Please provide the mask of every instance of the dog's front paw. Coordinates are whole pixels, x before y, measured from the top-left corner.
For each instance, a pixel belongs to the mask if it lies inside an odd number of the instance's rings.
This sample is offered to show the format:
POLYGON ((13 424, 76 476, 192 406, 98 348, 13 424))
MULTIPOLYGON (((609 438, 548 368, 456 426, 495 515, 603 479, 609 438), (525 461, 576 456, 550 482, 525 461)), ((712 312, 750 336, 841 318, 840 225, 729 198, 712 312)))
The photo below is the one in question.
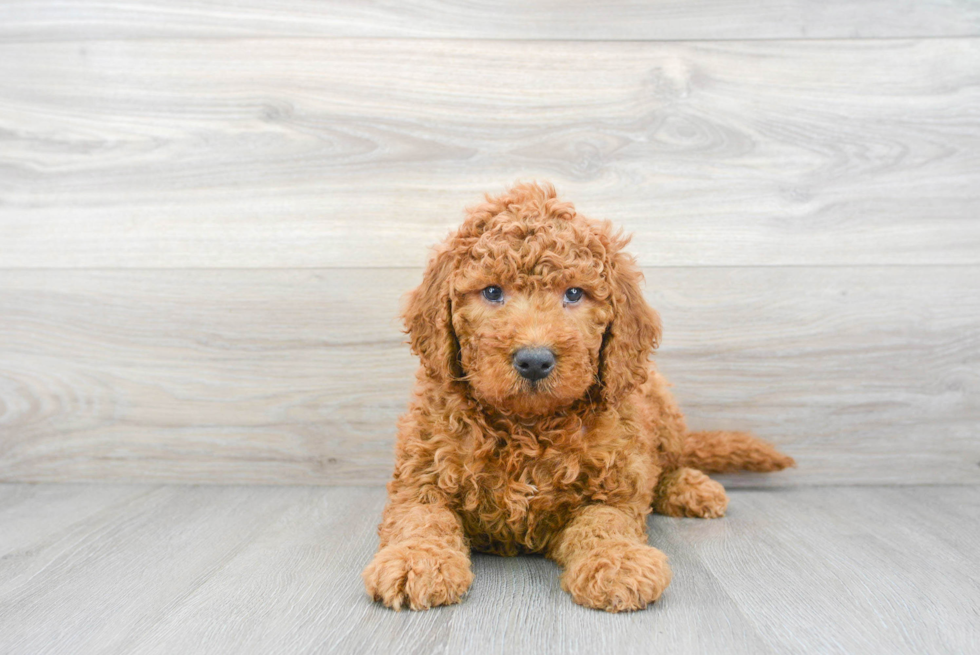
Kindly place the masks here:
POLYGON ((575 602, 584 606, 611 612, 638 610, 659 599, 671 580, 671 573, 665 554, 650 546, 628 542, 614 542, 592 550, 568 565, 562 576, 562 587, 571 594, 575 602))
POLYGON ((399 610, 406 606, 413 610, 420 610, 459 602, 468 589, 473 578, 467 554, 459 550, 413 540, 390 545, 378 551, 373 560, 362 573, 368 594, 388 607, 399 610))

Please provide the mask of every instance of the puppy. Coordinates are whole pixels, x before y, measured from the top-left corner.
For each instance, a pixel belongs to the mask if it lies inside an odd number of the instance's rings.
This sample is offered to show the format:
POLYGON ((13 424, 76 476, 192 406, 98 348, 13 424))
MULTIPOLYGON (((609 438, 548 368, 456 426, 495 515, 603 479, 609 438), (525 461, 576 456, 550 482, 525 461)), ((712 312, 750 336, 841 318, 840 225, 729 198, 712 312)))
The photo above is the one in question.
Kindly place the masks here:
POLYGON ((658 599, 672 578, 665 554, 647 544, 646 516, 653 511, 671 516, 722 517, 728 504, 724 489, 704 472, 780 470, 795 462, 749 434, 736 432, 690 432, 663 379, 648 360, 662 335, 659 318, 642 297, 638 265, 622 250, 629 241, 605 222, 590 220, 559 199, 549 184, 523 184, 470 209, 461 227, 435 250, 419 287, 409 295, 404 317, 412 349, 421 359, 413 400, 398 426, 395 469, 379 530, 380 548, 362 575, 369 595, 389 607, 419 609, 459 602, 472 583, 470 549, 507 556, 540 552, 562 566, 561 585, 581 605, 613 612, 641 609, 658 599))

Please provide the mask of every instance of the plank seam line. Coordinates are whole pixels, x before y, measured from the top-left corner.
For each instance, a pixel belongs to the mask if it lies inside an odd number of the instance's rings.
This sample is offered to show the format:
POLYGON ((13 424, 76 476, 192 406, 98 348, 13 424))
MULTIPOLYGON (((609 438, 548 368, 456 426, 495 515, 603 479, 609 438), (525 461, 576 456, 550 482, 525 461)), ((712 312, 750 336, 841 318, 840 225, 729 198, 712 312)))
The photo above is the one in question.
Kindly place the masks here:
POLYGON ((112 43, 166 41, 190 41, 194 42, 304 40, 331 41, 363 41, 412 42, 424 41, 437 42, 493 43, 616 44, 663 44, 762 43, 838 43, 908 41, 959 41, 980 39, 980 31, 975 33, 956 35, 918 35, 850 37, 818 37, 728 38, 632 39, 534 38, 490 38, 430 36, 356 36, 303 34, 205 36, 190 35, 140 37, 114 37, 108 38, 96 36, 39 38, 0 36, 0 47, 7 44, 16 45, 28 43, 62 43, 97 42, 112 43))
MULTIPOLYGON (((233 266, 229 267, 215 266, 202 267, 194 266, 180 266, 166 267, 162 266, 144 267, 116 266, 78 267, 39 266, 0 266, 0 273, 50 272, 54 271, 71 272, 159 272, 257 271, 420 271, 426 268, 424 264, 404 266, 366 266, 362 265, 344 266, 233 266)), ((639 269, 660 270, 707 269, 886 269, 908 268, 923 269, 927 268, 940 269, 980 269, 980 264, 964 263, 930 263, 846 264, 693 264, 671 265, 649 265, 639 264, 639 269)))

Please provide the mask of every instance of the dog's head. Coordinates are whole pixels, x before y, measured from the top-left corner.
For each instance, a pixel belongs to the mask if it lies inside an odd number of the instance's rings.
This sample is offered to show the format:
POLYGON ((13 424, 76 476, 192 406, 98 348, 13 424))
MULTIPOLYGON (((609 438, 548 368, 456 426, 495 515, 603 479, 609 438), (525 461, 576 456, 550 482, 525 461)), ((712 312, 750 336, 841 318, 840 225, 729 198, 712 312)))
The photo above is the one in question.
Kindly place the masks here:
POLYGON ((584 398, 614 404, 647 379, 648 356, 660 341, 660 321, 644 300, 638 285, 642 276, 633 258, 621 251, 628 241, 607 222, 592 221, 576 213, 572 205, 558 200, 551 185, 524 184, 469 210, 463 225, 436 249, 425 271, 422 284, 409 295, 404 317, 412 346, 430 376, 451 384, 468 385, 472 396, 504 413, 526 416, 546 415, 584 398))

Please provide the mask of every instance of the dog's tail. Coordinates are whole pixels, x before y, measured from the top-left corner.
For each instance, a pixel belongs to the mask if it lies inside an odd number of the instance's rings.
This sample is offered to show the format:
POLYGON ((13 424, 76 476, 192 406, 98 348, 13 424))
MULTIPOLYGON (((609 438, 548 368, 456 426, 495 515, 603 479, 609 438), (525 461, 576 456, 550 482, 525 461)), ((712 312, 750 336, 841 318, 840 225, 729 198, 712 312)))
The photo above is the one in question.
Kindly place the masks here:
POLYGON ((729 431, 688 432, 685 439, 681 465, 701 470, 707 473, 725 473, 737 471, 769 472, 780 470, 797 465, 794 459, 781 453, 772 445, 748 433, 729 431))

